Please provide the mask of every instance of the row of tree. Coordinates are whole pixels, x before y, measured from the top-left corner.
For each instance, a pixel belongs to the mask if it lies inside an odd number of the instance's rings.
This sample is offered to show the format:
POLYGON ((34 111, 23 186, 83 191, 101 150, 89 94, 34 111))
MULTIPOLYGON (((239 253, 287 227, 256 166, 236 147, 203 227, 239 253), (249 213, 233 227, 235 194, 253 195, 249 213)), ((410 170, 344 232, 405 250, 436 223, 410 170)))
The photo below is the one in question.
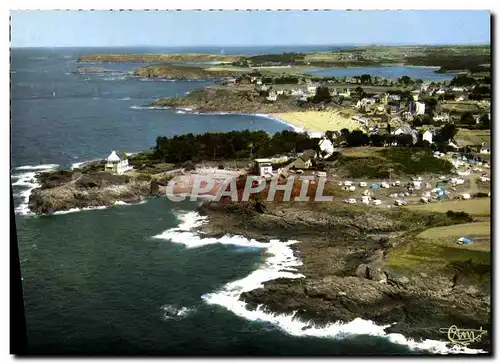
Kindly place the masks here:
MULTIPOLYGON (((395 135, 391 134, 391 128, 389 124, 387 126, 386 133, 376 133, 369 135, 360 130, 349 131, 348 129, 342 129, 340 132, 340 140, 336 140, 336 144, 343 143, 350 147, 365 146, 371 145, 379 147, 395 143, 399 146, 406 147, 417 147, 430 146, 430 144, 422 138, 423 134, 415 130, 414 131, 416 138, 415 138, 410 134, 405 134, 395 135)), ((447 145, 449 141, 453 140, 459 129, 454 125, 448 124, 437 130, 436 133, 433 137, 433 142, 438 149, 442 145, 447 145)))
POLYGON ((319 138, 310 138, 307 133, 298 133, 286 130, 270 135, 264 131, 245 131, 234 131, 223 133, 187 134, 170 137, 157 137, 153 155, 159 160, 170 163, 182 163, 190 160, 196 162, 203 160, 210 160, 231 159, 265 157, 292 152, 301 152, 307 149, 318 149, 319 138))

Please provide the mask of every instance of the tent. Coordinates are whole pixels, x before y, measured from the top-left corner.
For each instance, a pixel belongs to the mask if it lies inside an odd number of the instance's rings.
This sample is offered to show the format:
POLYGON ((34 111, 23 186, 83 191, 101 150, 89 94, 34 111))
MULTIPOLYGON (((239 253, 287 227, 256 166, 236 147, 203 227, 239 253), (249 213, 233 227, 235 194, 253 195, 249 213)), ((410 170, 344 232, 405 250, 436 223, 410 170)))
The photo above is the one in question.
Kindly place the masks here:
POLYGON ((457 240, 457 244, 463 244, 468 245, 472 244, 472 238, 468 237, 462 237, 457 240))
POLYGON ((378 188, 381 186, 378 184, 373 184, 372 183, 371 188, 378 188))

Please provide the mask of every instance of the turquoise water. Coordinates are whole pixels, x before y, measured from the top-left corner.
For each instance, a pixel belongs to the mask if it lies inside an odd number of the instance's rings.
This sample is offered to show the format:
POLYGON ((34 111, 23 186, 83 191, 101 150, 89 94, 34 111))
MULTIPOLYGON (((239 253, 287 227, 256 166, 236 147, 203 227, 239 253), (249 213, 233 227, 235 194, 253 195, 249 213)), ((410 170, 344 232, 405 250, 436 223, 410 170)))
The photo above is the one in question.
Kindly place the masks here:
MULTIPOLYGON (((178 225, 184 213, 195 210, 196 202, 173 203, 166 199, 150 199, 144 204, 40 217, 16 215, 16 223, 20 252, 30 353, 72 354, 296 355, 408 353, 408 349, 380 338, 363 336, 339 340, 300 337, 286 334, 279 327, 266 322, 245 320, 222 306, 206 304, 201 295, 217 291, 227 283, 245 277, 263 264, 262 249, 212 243, 194 249, 170 240, 153 238, 178 225)), ((49 167, 40 164, 57 164, 66 168, 77 162, 107 155, 111 149, 142 150, 152 147, 158 135, 239 129, 264 129, 273 133, 287 127, 272 120, 251 116, 177 114, 173 111, 140 109, 133 106, 148 104, 156 98, 184 93, 208 84, 204 82, 154 82, 115 75, 74 75, 76 55, 96 50, 72 50, 14 49, 12 56, 12 176, 15 204, 19 207, 33 182, 30 175, 49 167)), ((188 243, 195 237, 187 236, 184 241, 188 243)), ((116 65, 105 65, 111 69, 116 65)))
POLYGON ((378 67, 363 67, 341 68, 331 68, 319 70, 314 70, 305 72, 319 76, 340 77, 350 77, 359 76, 366 74, 383 78, 395 80, 404 76, 408 76, 415 79, 421 79, 424 81, 434 81, 436 82, 450 80, 454 78, 457 74, 445 73, 436 73, 436 68, 428 67, 396 66, 382 66, 378 67))

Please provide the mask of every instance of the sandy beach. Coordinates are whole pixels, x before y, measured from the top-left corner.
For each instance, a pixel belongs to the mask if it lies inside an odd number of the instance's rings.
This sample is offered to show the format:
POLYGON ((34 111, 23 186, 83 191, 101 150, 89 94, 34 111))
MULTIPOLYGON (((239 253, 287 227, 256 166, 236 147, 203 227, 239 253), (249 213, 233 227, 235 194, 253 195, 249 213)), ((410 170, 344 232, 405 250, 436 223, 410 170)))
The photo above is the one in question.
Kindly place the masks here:
POLYGON ((295 128, 314 133, 315 132, 324 132, 328 130, 339 130, 346 128, 350 130, 354 130, 359 128, 359 123, 351 119, 341 115, 339 111, 306 111, 304 112, 293 112, 269 114, 270 117, 280 120, 295 128))

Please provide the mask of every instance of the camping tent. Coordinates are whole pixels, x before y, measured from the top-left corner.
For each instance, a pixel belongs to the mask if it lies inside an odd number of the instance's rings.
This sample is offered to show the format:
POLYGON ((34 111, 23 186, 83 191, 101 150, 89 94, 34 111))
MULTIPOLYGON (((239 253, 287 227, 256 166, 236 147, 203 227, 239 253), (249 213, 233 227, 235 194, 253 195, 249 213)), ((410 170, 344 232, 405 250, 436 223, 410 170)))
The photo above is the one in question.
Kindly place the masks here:
POLYGON ((472 244, 472 238, 468 237, 462 237, 457 240, 457 244, 463 244, 468 245, 472 244))

